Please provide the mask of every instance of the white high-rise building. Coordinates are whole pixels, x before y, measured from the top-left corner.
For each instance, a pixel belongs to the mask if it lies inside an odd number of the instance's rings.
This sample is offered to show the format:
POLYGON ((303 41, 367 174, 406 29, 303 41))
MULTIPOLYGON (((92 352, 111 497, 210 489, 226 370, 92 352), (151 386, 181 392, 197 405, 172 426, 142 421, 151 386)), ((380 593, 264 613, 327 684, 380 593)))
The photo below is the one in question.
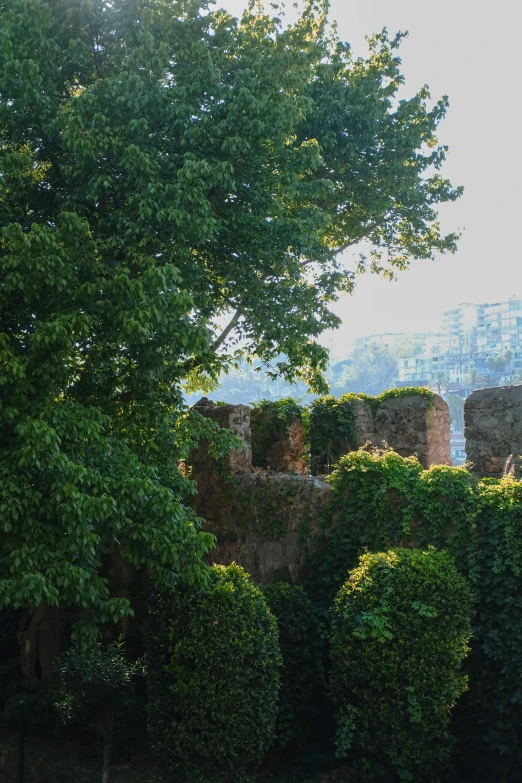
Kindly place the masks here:
POLYGON ((399 360, 399 382, 415 384, 427 383, 438 374, 454 384, 465 384, 467 376, 474 370, 486 376, 496 374, 487 360, 505 358, 510 369, 506 368, 506 378, 513 377, 522 366, 522 300, 514 297, 505 302, 489 304, 464 304, 443 314, 443 325, 440 337, 440 351, 431 356, 424 354, 399 360))

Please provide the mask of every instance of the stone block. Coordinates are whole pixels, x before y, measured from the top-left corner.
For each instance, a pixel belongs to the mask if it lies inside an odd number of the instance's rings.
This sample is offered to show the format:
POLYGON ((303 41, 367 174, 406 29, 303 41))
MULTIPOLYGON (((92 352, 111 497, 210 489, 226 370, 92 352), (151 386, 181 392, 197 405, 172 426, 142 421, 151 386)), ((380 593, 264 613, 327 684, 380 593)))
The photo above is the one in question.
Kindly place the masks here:
POLYGON ((416 455, 425 469, 438 464, 451 465, 450 446, 450 415, 447 403, 438 395, 428 397, 418 394, 401 397, 393 397, 383 400, 375 415, 375 445, 380 446, 387 445, 404 457, 416 455))
POLYGON ((353 404, 353 409, 355 430, 356 448, 360 448, 369 443, 373 443, 375 438, 374 425, 374 420, 371 408, 364 400, 356 400, 353 404))
POLYGON ((331 493, 330 487, 316 479, 308 476, 252 472, 236 475, 233 482, 227 485, 227 491, 216 490, 210 495, 195 496, 194 505, 197 512, 206 519, 204 529, 216 534, 216 546, 208 553, 208 561, 227 565, 234 561, 244 567, 256 583, 267 583, 278 577, 289 579, 293 582, 301 582, 304 577, 312 533, 318 529, 321 512, 331 493))
POLYGON ((474 392, 467 399, 464 406, 466 450, 471 468, 478 476, 501 477, 512 464, 515 477, 521 477, 522 436, 522 385, 480 389, 474 392))

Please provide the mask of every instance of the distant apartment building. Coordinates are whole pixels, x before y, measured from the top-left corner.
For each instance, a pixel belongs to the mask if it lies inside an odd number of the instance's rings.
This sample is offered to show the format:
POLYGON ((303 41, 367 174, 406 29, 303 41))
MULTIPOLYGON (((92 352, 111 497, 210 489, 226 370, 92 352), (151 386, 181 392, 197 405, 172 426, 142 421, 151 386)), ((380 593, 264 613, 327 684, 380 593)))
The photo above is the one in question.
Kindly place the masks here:
POLYGON ((450 439, 450 451, 452 463, 453 466, 462 465, 466 462, 466 441, 463 433, 457 432, 452 432, 450 439))
POLYGON ((489 360, 509 356, 509 365, 503 378, 508 381, 512 377, 522 368, 522 299, 512 298, 505 302, 489 304, 464 304, 443 314, 443 324, 439 339, 440 350, 430 355, 426 352, 399 360, 399 382, 403 384, 425 384, 438 375, 454 384, 463 385, 470 374, 475 371, 487 377, 502 374, 492 369, 489 360))
POLYGON ((369 345, 377 345, 394 353, 400 352, 403 347, 413 347, 416 354, 431 354, 434 350, 439 349, 440 341, 440 334, 436 333, 396 333, 388 332, 369 335, 355 339, 354 344, 354 348, 364 348, 369 345))

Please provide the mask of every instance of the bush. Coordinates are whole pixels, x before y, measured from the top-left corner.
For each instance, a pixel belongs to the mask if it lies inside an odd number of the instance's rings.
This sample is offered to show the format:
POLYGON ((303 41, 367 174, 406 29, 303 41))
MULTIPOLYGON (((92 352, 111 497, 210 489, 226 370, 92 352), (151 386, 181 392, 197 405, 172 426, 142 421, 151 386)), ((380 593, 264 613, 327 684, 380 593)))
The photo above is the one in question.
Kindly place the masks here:
POLYGON ((242 568, 234 564, 210 568, 209 583, 205 590, 198 591, 183 583, 152 598, 149 632, 147 636, 147 666, 149 689, 148 721, 151 743, 161 759, 178 780, 193 783, 243 783, 254 779, 259 762, 273 739, 277 707, 281 661, 276 623, 260 590, 253 585, 242 568))
POLYGON ((112 755, 115 718, 119 712, 129 704, 133 697, 135 676, 140 664, 127 662, 124 650, 123 636, 106 647, 94 643, 87 647, 73 647, 58 659, 57 666, 59 677, 59 694, 56 705, 59 716, 64 725, 71 724, 92 726, 104 739, 103 780, 108 780, 109 770, 112 755))
POLYGON ((452 706, 465 689, 467 679, 459 670, 468 649, 471 597, 466 581, 457 571, 451 558, 443 552, 399 549, 383 553, 363 555, 338 594, 333 607, 331 692, 337 712, 337 751, 342 756, 351 751, 366 780, 383 780, 392 770, 400 781, 441 781, 451 748, 449 729, 452 706))
POLYGON ((303 724, 305 711, 313 691, 318 684, 320 671, 320 657, 315 620, 311 602, 301 586, 279 582, 262 587, 268 605, 277 620, 282 661, 281 685, 278 714, 276 724, 276 739, 278 744, 283 746, 298 736, 304 734, 303 724))

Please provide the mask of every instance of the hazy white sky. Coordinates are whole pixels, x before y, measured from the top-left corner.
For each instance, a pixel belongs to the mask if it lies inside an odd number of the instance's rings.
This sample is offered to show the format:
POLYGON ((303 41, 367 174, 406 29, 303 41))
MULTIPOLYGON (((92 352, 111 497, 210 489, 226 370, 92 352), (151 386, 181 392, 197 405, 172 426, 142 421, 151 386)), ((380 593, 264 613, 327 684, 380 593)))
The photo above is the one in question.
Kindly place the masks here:
MULTIPOLYGON (((520 151, 522 56, 518 38, 522 19, 522 4, 513 0, 477 3, 470 0, 439 0, 435 3, 424 0, 331 0, 330 18, 337 20, 340 36, 351 44, 356 55, 365 53, 365 35, 387 28, 390 33, 408 29, 409 35, 401 47, 406 94, 411 94, 427 83, 434 99, 444 94, 449 95, 450 105, 447 117, 440 127, 439 140, 450 147, 448 162, 442 172, 456 184, 464 184, 465 194, 457 203, 445 206, 440 213, 444 230, 464 229, 457 254, 438 258, 435 262, 417 261, 395 282, 384 281, 374 276, 361 277, 354 295, 343 299, 335 308, 343 319, 343 327, 334 335, 328 335, 325 341, 335 354, 342 354, 347 341, 361 335, 385 331, 428 331, 438 328, 440 312, 464 301, 494 301, 522 294, 522 272, 519 233, 522 228, 521 202, 522 166, 520 151)), ((223 0, 217 4, 238 15, 246 4, 245 0, 223 0)))

